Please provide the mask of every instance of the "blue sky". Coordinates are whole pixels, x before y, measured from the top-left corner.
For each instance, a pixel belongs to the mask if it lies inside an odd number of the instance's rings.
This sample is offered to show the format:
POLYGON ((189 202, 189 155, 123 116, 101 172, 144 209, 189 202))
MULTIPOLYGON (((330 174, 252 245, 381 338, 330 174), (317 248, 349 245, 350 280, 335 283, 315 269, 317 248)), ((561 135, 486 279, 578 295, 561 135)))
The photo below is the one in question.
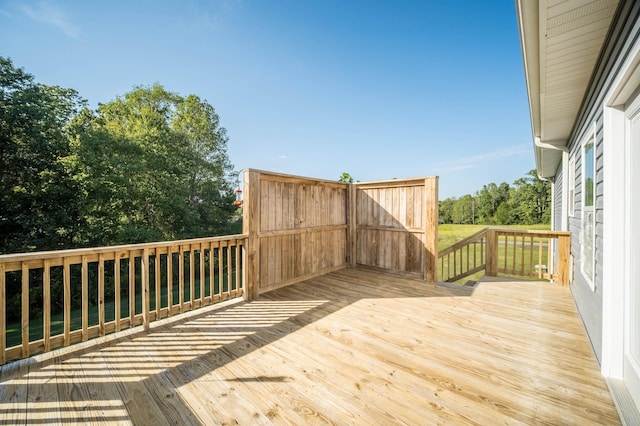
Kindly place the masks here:
POLYGON ((94 107, 131 90, 136 85, 159 84, 184 96, 194 93, 214 105, 229 136, 228 153, 236 169, 253 168, 336 180, 344 170, 360 181, 440 175, 440 199, 475 192, 488 182, 512 182, 534 167, 530 125, 514 2, 510 0, 476 1, 226 0, 146 1, 0 0, 0 55, 8 57, 42 83, 76 89, 94 107))

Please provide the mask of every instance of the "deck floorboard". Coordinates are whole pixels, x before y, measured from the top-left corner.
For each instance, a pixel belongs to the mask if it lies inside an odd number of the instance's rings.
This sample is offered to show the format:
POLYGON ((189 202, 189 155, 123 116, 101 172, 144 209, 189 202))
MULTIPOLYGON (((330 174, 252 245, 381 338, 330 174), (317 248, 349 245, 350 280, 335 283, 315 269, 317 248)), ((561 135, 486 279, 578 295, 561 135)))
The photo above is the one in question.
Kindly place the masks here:
POLYGON ((128 333, 118 337, 52 352, 0 367, 0 424, 63 424, 71 422, 150 424, 434 424, 488 425, 493 424, 620 424, 619 418, 597 364, 568 289, 544 283, 501 279, 481 281, 475 288, 430 284, 400 276, 364 269, 345 269, 267 293, 251 303, 240 302, 220 308, 205 308, 184 318, 153 327, 148 333, 128 333))

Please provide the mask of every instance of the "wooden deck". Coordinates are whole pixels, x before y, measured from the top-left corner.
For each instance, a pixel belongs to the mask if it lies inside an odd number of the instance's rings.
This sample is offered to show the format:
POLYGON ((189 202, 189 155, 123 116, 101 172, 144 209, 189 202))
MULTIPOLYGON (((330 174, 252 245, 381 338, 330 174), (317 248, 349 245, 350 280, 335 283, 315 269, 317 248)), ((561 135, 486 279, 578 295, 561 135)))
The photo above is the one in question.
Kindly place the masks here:
POLYGON ((155 323, 148 333, 125 332, 124 336, 86 343, 0 367, 0 424, 51 424, 73 422, 153 424, 479 424, 619 424, 618 416, 595 360, 568 289, 546 283, 499 280, 481 283, 474 288, 430 284, 363 269, 345 269, 266 294, 251 303, 242 302, 221 308, 207 308, 170 323, 155 323))

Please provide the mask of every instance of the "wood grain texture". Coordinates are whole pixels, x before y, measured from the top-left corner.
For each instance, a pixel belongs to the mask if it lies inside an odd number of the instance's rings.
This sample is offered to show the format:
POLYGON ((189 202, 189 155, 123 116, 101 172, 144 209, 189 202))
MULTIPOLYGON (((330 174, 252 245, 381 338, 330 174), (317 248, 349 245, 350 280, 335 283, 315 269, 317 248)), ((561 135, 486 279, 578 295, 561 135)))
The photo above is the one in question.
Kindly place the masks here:
POLYGON ((356 190, 356 264, 410 273, 425 279, 436 282, 437 260, 437 190, 438 182, 437 177, 424 178, 355 184, 356 190))
POLYGON ((151 324, 149 333, 124 331, 121 338, 84 343, 79 350, 71 347, 0 367, 0 418, 13 424, 46 423, 75 419, 101 423, 168 424, 519 424, 621 424, 592 352, 568 288, 541 283, 498 279, 480 282, 474 289, 446 284, 434 284, 368 269, 348 268, 263 294, 252 302, 207 308, 151 324))
POLYGON ((253 296, 312 277, 348 265, 349 246, 348 211, 349 184, 249 170, 245 172, 244 232, 249 234, 248 285, 254 287, 253 296))

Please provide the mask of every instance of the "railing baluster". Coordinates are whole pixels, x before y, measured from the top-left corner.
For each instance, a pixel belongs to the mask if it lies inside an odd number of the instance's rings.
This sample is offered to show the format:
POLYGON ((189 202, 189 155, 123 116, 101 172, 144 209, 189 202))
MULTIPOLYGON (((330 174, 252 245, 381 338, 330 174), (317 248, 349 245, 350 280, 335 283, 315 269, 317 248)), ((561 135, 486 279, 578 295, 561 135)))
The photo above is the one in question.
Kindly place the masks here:
POLYGON ((231 244, 227 243, 226 249, 227 265, 227 293, 229 297, 231 297, 232 283, 232 273, 231 244))
POLYGON ((70 273, 70 262, 68 257, 63 257, 63 275, 64 297, 64 305, 63 309, 64 321, 64 346, 70 346, 71 313, 71 291, 70 284, 71 280, 70 273))
POLYGON ((51 302, 50 279, 50 260, 44 260, 43 283, 43 329, 44 351, 46 352, 50 351, 51 323, 51 302))
POLYGON ((209 292, 210 302, 213 303, 214 301, 214 270, 215 266, 214 257, 214 242, 210 242, 209 245, 209 292))
POLYGON ((141 287, 142 295, 141 299, 143 320, 143 327, 145 331, 149 330, 150 315, 149 272, 149 251, 146 247, 143 251, 141 258, 141 287))
POLYGON ((534 238, 532 235, 530 238, 530 247, 529 251, 530 255, 530 270, 531 270, 533 275, 535 275, 535 268, 533 259, 534 243, 534 238))
POLYGON ((235 239, 235 282, 236 292, 240 294, 240 240, 235 239))
POLYGON ((195 250, 193 245, 189 245, 189 275, 190 279, 189 286, 190 291, 189 296, 189 306, 191 310, 194 309, 195 305, 195 263, 194 258, 195 260, 195 250))
POLYGON ((219 293, 221 298, 224 292, 224 279, 223 256, 223 246, 221 242, 219 242, 218 247, 218 281, 219 293))
POLYGON ((135 287, 135 262, 134 253, 131 249, 128 253, 128 273, 129 295, 129 329, 135 325, 135 304, 136 300, 135 287))
POLYGON ((121 279, 120 272, 121 274, 120 253, 116 251, 114 262, 114 292, 115 304, 114 309, 115 329, 117 332, 121 330, 121 279))
POLYGON ((538 278, 541 279, 542 279, 542 265, 543 267, 542 260, 542 240, 539 236, 538 241, 538 247, 539 251, 538 258, 538 266, 539 264, 538 273, 538 278))
POLYGON ((200 307, 204 306, 205 296, 205 247, 204 243, 200 243, 200 276, 199 280, 200 294, 200 307))
POLYGON ((521 242, 520 249, 521 251, 520 272, 522 275, 526 271, 524 259, 526 258, 524 257, 525 251, 525 236, 521 234, 521 242))
POLYGON ((504 270, 507 270, 508 254, 508 235, 504 234, 504 270))
POLYGON ((184 284, 185 286, 184 277, 184 249, 182 243, 179 247, 179 261, 178 265, 179 271, 179 312, 182 313, 184 312, 184 284))
POLYGON ((29 270, 26 262, 22 261, 22 278, 21 276, 22 291, 21 297, 22 309, 21 315, 22 315, 21 327, 22 339, 22 357, 29 357, 29 270))
POLYGON ((173 251, 171 246, 168 247, 167 260, 167 283, 166 281, 167 289, 167 302, 168 316, 172 316, 173 304, 173 251))
POLYGON ((4 263, 0 263, 0 308, 2 308, 3 314, 0 315, 0 365, 6 364, 6 284, 5 267, 4 263))
POLYGON ((82 259, 81 279, 82 291, 82 329, 81 334, 83 343, 88 339, 88 263, 87 256, 83 254, 82 259))
POLYGON ((105 285, 104 280, 105 276, 104 269, 104 253, 99 253, 98 270, 98 311, 99 333, 100 337, 105 335, 105 316, 104 293, 104 289, 105 285))
POLYGON ((512 271, 515 273, 517 271, 516 264, 516 260, 517 256, 516 252, 517 246, 517 236, 515 235, 513 235, 513 239, 512 250, 511 249, 512 255, 512 271))
POLYGON ((156 319, 161 319, 161 260, 160 249, 156 247, 155 251, 154 262, 154 280, 155 302, 155 307, 156 319))

